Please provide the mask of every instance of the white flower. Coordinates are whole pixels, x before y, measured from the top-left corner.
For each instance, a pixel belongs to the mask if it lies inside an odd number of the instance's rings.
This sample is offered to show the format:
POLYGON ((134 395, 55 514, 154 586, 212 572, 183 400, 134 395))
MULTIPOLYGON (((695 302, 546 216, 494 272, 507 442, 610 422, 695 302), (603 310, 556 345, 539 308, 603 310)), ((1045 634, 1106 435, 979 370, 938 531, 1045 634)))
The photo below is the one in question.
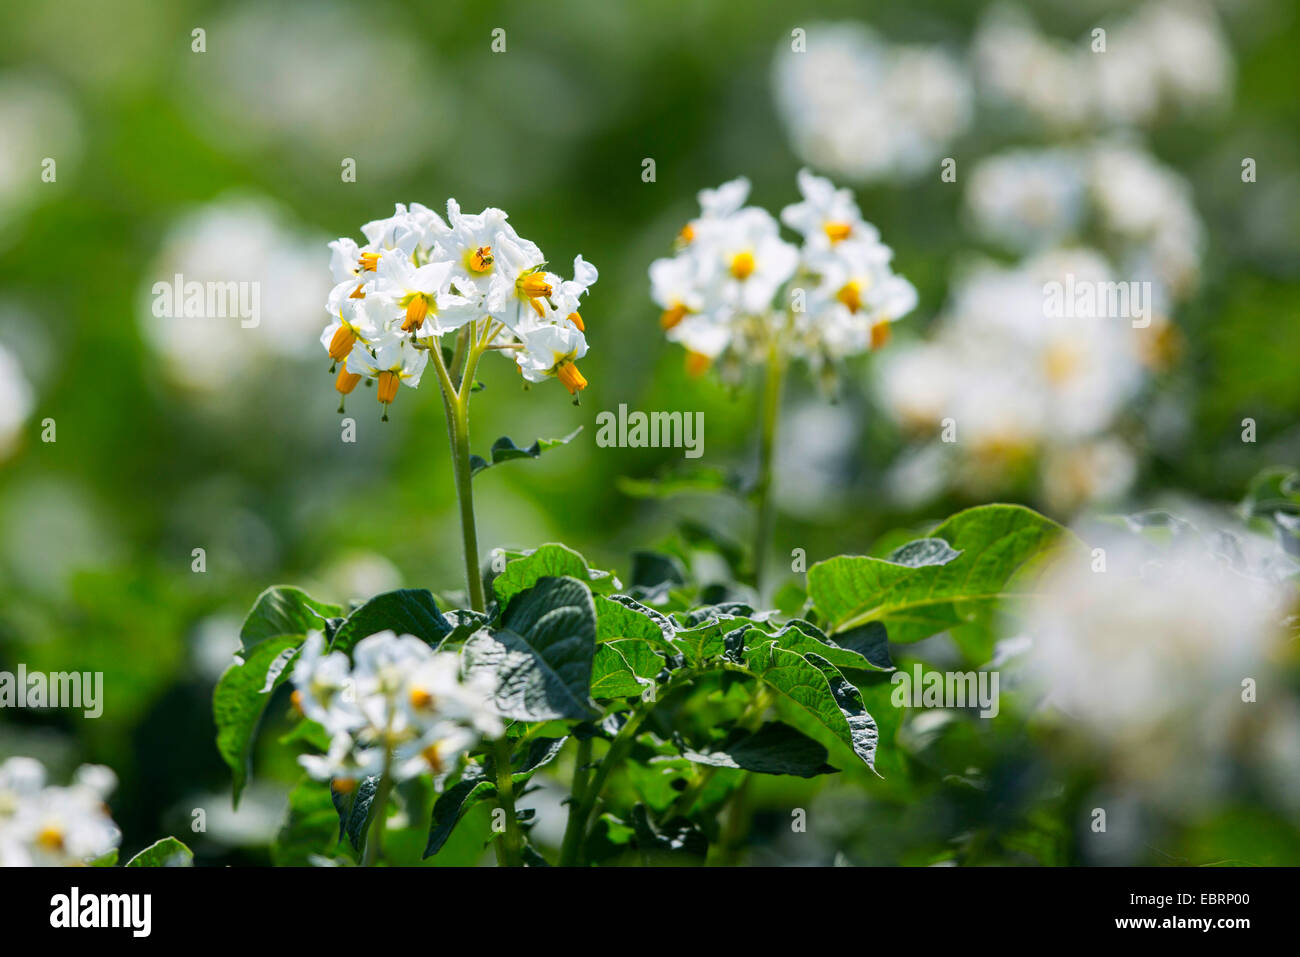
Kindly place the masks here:
POLYGON ((917 302, 914 288, 888 268, 892 252, 879 242, 879 232, 863 218, 850 192, 804 170, 797 177, 803 201, 784 208, 781 219, 805 238, 801 250, 782 239, 778 222, 765 210, 755 207, 734 208, 748 193, 747 181, 735 181, 713 192, 701 191, 703 215, 688 226, 674 258, 656 260, 650 266, 651 296, 662 310, 660 321, 669 339, 687 346, 689 370, 697 373, 722 356, 729 358, 723 373, 736 369, 737 360, 762 361, 772 344, 817 366, 883 345, 891 322, 911 311, 917 302))
POLYGON ((774 92, 779 115, 798 155, 809 164, 855 180, 914 177, 933 168, 951 140, 966 129, 972 116, 972 88, 963 66, 939 47, 890 45, 869 29, 855 23, 815 23, 807 27, 807 51, 794 51, 784 42, 774 62, 774 92))
POLYGON ((720 266, 711 278, 718 284, 717 299, 727 307, 741 313, 760 313, 770 308, 778 290, 793 275, 799 260, 798 249, 780 238, 777 221, 766 210, 751 207, 742 210, 723 220, 712 221, 699 228, 693 246, 700 255, 711 255, 720 266))
POLYGON ((558 378, 571 395, 585 388, 588 383, 576 366, 576 361, 587 353, 586 337, 573 324, 557 325, 546 324, 523 330, 521 337, 524 348, 516 352, 516 362, 523 377, 530 382, 541 382, 550 377, 558 378))
POLYGON ((797 184, 804 201, 785 207, 781 213, 781 221, 804 237, 806 250, 820 252, 846 240, 873 244, 879 241, 879 231, 872 225, 864 221, 851 191, 844 188, 837 189, 829 179, 817 176, 803 168, 797 175, 797 184))
POLYGON ((499 231, 494 240, 495 266, 486 299, 487 312, 515 332, 533 321, 533 316, 546 320, 554 305, 549 301, 561 282, 557 275, 544 271, 545 259, 537 245, 499 231))
POLYGON ((1060 503, 1115 497, 1134 475, 1127 457, 1116 456, 1114 446, 1091 444, 1112 429, 1143 387, 1148 374, 1143 357, 1146 329, 1134 329, 1128 317, 1057 315, 1046 306, 1048 283, 1064 284, 1069 276, 1081 287, 1097 288, 1112 281, 1110 268, 1102 257, 1082 249, 1042 254, 1013 269, 983 264, 958 282, 929 343, 902 347, 882 361, 875 385, 886 409, 909 431, 935 435, 944 419, 955 423, 958 441, 945 443, 953 480, 982 495, 1004 487, 1044 455, 1045 498, 1060 503), (1081 450, 1091 445, 1095 459, 1081 450))
MULTIPOLYGON (((417 388, 428 359, 428 350, 417 346, 398 332, 389 331, 369 346, 359 340, 354 346, 346 361, 346 371, 351 375, 375 379, 377 400, 385 406, 383 418, 387 420, 387 407, 395 400, 399 385, 405 384, 413 388, 417 388)), ((355 387, 355 379, 347 389, 355 387)))
POLYGON ((364 719, 356 705, 356 699, 350 687, 350 666, 346 655, 341 652, 324 653, 324 638, 320 632, 311 632, 303 645, 291 679, 295 689, 293 697, 295 705, 305 717, 320 724, 331 734, 346 733, 360 726, 364 719))
POLYGON ((481 313, 472 300, 449 292, 453 264, 448 261, 433 262, 417 267, 407 255, 388 253, 381 257, 373 294, 393 312, 401 316, 401 331, 424 335, 440 336, 480 317, 481 313))
MULTIPOLYGON (((479 214, 463 214, 455 199, 448 199, 447 206, 449 230, 438 239, 437 257, 452 261, 457 291, 461 294, 470 297, 486 295, 497 272, 497 252, 495 248, 498 235, 516 239, 514 231, 507 222, 507 214, 498 208, 488 208, 479 214)), ((529 242, 530 252, 535 251, 537 260, 541 261, 541 253, 529 242)))
POLYGON ((1283 637, 1281 620, 1295 603, 1294 581, 1277 582, 1252 572, 1248 556, 1277 554, 1277 545, 1233 528, 1203 534, 1184 522, 1171 529, 1166 545, 1157 545, 1136 534, 1089 528, 1081 531, 1090 547, 1104 549, 1105 570, 1097 571, 1095 553, 1085 550, 1063 558, 1051 569, 1024 610, 1023 631, 1033 642, 1029 662, 1047 694, 1048 704, 1062 712, 1070 734, 1089 739, 1107 756, 1110 770, 1155 795, 1185 805, 1213 781, 1217 763, 1231 757, 1235 732, 1249 716, 1240 704, 1243 677, 1265 678, 1274 666, 1271 659, 1283 637), (1214 540, 1226 531, 1245 560, 1228 560, 1214 540))
MULTIPOLYGON (((526 336, 543 326, 568 326, 579 335, 566 334, 565 361, 542 366, 537 353, 521 364, 544 378, 554 374, 573 392, 587 385, 570 360, 585 353, 584 322, 578 307, 599 274, 580 254, 574 261, 574 277, 567 281, 545 269, 546 259, 536 244, 517 235, 501 209, 488 208, 477 214, 464 214, 454 198, 447 201, 447 221, 421 204, 397 205, 393 216, 364 225, 365 246, 345 238, 331 243, 331 267, 336 281, 325 304, 332 321, 320 338, 334 362, 345 362, 334 383, 341 397, 352 393, 363 377, 377 380, 377 399, 386 406, 392 403, 401 382, 416 388, 430 354, 441 357, 443 335, 469 330, 464 340, 477 350, 493 349, 507 355, 527 347, 526 336)), ((552 333, 535 341, 558 341, 552 333)))
POLYGON ((573 263, 574 279, 562 281, 554 297, 555 312, 566 321, 573 323, 579 330, 585 332, 585 324, 579 312, 581 299, 598 279, 598 272, 595 266, 585 261, 582 256, 578 254, 573 263))
POLYGON ((339 652, 323 655, 320 635, 309 637, 292 678, 302 697, 303 713, 324 725, 332 733, 327 753, 301 756, 300 761, 309 774, 320 780, 331 780, 336 790, 349 793, 361 778, 389 773, 398 781, 431 772, 439 782, 483 735, 501 736, 505 727, 492 702, 496 681, 489 675, 462 682, 458 655, 448 652, 436 652, 416 637, 384 631, 365 638, 354 647, 352 664, 339 652), (314 711, 307 708, 309 695, 329 703, 314 711))
POLYGON ((116 786, 116 776, 103 766, 84 766, 75 773, 73 783, 67 787, 47 786, 44 767, 35 759, 18 757, 0 763, 0 866, 68 866, 83 865, 111 851, 120 841, 120 832, 109 816, 103 801, 116 786))
POLYGON ((1030 251, 1074 236, 1082 225, 1086 207, 1087 193, 1084 165, 1077 155, 1068 150, 1014 150, 982 160, 972 169, 965 199, 977 229, 984 235, 1005 243, 1019 251, 1030 251))

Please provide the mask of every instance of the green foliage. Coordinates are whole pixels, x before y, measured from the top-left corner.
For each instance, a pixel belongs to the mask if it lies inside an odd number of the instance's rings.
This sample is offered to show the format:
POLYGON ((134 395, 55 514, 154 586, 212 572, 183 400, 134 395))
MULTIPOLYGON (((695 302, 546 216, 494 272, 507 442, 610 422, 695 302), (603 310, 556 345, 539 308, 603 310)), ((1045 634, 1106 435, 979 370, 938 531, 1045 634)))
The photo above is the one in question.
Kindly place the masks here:
POLYGON ((271 696, 270 692, 288 677, 287 662, 296 652, 302 640, 302 636, 280 635, 259 640, 243 661, 230 665, 219 681, 213 694, 213 716, 217 731, 217 749, 233 774, 233 799, 236 806, 251 769, 251 754, 256 730, 271 696))
POLYGON ((400 589, 374 597, 353 611, 334 633, 330 649, 348 651, 363 638, 384 630, 391 630, 399 634, 410 634, 435 647, 451 632, 452 626, 441 613, 431 592, 421 589, 400 589))
POLYGON ((582 432, 581 426, 563 437, 552 439, 538 439, 529 446, 522 448, 516 445, 509 437, 503 436, 497 439, 491 446, 488 459, 475 455, 470 456, 471 474, 475 475, 501 463, 522 458, 538 458, 545 451, 568 444, 582 432))
POLYGON ((339 618, 344 612, 339 606, 316 601, 299 589, 289 586, 275 586, 263 591, 244 621, 240 634, 243 651, 249 651, 266 640, 287 635, 303 636, 312 631, 325 631, 330 621, 339 618))
POLYGON ((465 644, 466 670, 471 674, 484 670, 495 676, 499 685, 494 703, 505 717, 527 721, 545 721, 557 719, 584 719, 591 716, 590 692, 597 620, 588 586, 574 579, 542 577, 529 589, 513 595, 497 628, 484 628, 471 637, 465 644))
POLYGON ((138 853, 127 862, 126 867, 188 867, 193 865, 193 853, 185 844, 173 837, 166 837, 156 842, 138 853))
MULTIPOLYGON (((698 863, 729 852, 718 819, 749 778, 775 782, 848 777, 886 789, 904 770, 899 710, 890 703, 891 646, 951 628, 959 636, 987 618, 1000 600, 1030 590, 1040 564, 1074 541, 1060 526, 1021 506, 995 505, 962 511, 920 538, 891 544, 884 557, 839 557, 812 566, 807 589, 790 594, 783 611, 758 610, 745 601, 690 602, 688 596, 703 594, 673 553, 641 553, 626 593, 613 573, 593 570, 582 555, 560 544, 501 554, 487 614, 439 608, 428 591, 405 589, 380 595, 342 614, 294 589, 274 589, 260 597, 246 630, 254 642, 244 661, 230 668, 217 690, 219 746, 241 786, 256 723, 303 637, 274 632, 324 623, 336 649, 350 651, 367 635, 389 629, 460 654, 465 674, 489 673, 496 683, 496 708, 510 723, 502 740, 470 752, 427 797, 403 796, 405 829, 392 833, 394 861, 410 851, 410 815, 420 813, 429 825, 420 839, 424 858, 439 860, 454 839, 462 848, 505 840, 497 830, 483 831, 482 812, 498 816, 506 798, 496 762, 509 754, 511 801, 527 795, 536 774, 563 771, 571 778, 567 832, 558 863, 698 863)), ((296 787, 272 855, 279 863, 350 863, 365 848, 377 808, 378 779, 366 778, 348 791, 305 780, 296 787)), ((516 812, 518 860, 535 867, 558 861, 534 839, 531 809, 516 812)), ((315 735, 294 733, 285 742, 300 747, 324 744, 315 735)))
POLYGON ((905 545, 885 559, 863 556, 842 556, 815 564, 808 571, 809 595, 832 635, 876 622, 886 625, 891 642, 913 642, 972 620, 999 601, 1027 592, 1034 567, 1052 550, 1068 541, 1068 534, 1059 525, 1024 507, 1009 505, 988 505, 965 510, 942 523, 925 539, 905 545))

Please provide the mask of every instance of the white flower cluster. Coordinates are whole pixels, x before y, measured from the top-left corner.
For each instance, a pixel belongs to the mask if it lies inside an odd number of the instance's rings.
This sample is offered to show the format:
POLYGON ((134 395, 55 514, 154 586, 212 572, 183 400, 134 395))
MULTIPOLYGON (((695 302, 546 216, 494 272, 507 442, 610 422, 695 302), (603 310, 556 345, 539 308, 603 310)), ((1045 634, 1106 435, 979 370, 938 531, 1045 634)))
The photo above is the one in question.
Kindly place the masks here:
POLYGON ((1295 612, 1297 563, 1270 540, 1195 515, 1195 527, 1182 518, 1159 530, 1168 543, 1159 545, 1127 529, 1080 530, 1092 549, 1062 560, 1050 570, 1024 610, 1023 633, 1033 641, 1027 661, 1049 704, 1062 713, 1073 735, 1086 738, 1107 753, 1109 769, 1140 789, 1184 807, 1209 790, 1251 735, 1242 733, 1258 713, 1279 701, 1243 705, 1243 679, 1254 679, 1263 687, 1286 637, 1282 621, 1295 612))
POLYGON ((1024 253, 1067 242, 1094 237, 1128 278, 1155 282, 1161 299, 1166 303, 1183 300, 1198 284, 1204 245, 1204 226, 1196 211, 1188 182, 1139 147, 1119 142, 1100 142, 1085 148, 1016 149, 980 161, 971 172, 966 201, 975 227, 982 235, 1024 253))
POLYGON ((974 104, 971 84, 963 66, 940 47, 889 45, 868 28, 852 23, 813 24, 807 29, 806 50, 783 44, 774 64, 775 100, 798 156, 810 164, 856 181, 915 176, 932 169, 951 139, 963 132, 970 123, 974 104))
POLYGON ((815 367, 881 346, 888 338, 890 324, 914 309, 917 299, 914 287, 891 270, 892 251, 881 243, 878 230, 863 219, 851 192, 805 170, 797 175, 802 201, 783 209, 780 220, 803 237, 801 248, 783 240, 777 220, 763 208, 744 206, 751 185, 744 177, 699 194, 702 214, 683 228, 674 257, 658 259, 649 267, 653 299, 662 309, 661 323, 669 339, 687 347, 689 367, 698 372, 722 357, 730 368, 746 361, 760 361, 771 347, 809 360, 815 367))
POLYGON ((331 738, 327 754, 302 756, 299 761, 313 778, 332 781, 335 790, 347 793, 364 777, 382 775, 386 769, 394 781, 402 781, 430 772, 438 779, 454 769, 458 760, 483 736, 498 737, 504 732, 502 720, 490 701, 495 688, 492 677, 480 674, 463 681, 457 654, 436 651, 416 637, 384 631, 361 640, 353 650, 352 663, 342 651, 326 652, 323 636, 315 632, 308 637, 292 675, 294 706, 308 719, 321 725, 331 738))
POLYGON ((1129 320, 1056 314, 1048 308, 1045 287, 1052 282, 1100 285, 1112 281, 1106 261, 1093 251, 1080 249, 1041 254, 1012 269, 984 263, 959 281, 930 341, 901 346, 882 358, 876 382, 883 405, 905 429, 937 439, 895 469, 892 481, 899 496, 918 503, 951 482, 979 495, 1002 486, 1039 463, 1044 493, 1052 504, 1064 508, 1122 494, 1134 477, 1136 465, 1127 445, 1106 435, 1147 380, 1146 354, 1162 334, 1157 324, 1136 330, 1129 320), (945 422, 956 432, 943 441, 945 422))
POLYGON ((45 767, 33 758, 13 757, 0 764, 0 867, 84 865, 108 853, 118 846, 121 836, 103 802, 116 786, 116 776, 107 766, 85 765, 77 769, 72 783, 67 787, 47 785, 45 767))
POLYGON ((1093 34, 1070 43, 1045 36, 1019 8, 1000 6, 981 23, 973 42, 974 67, 983 90, 995 101, 1025 112, 1042 126, 1064 131, 1093 127, 1151 124, 1166 108, 1191 111, 1223 104, 1232 95, 1233 61, 1228 42, 1213 11, 1195 0, 1159 0, 1143 5, 1123 21, 1101 26, 1106 30, 1104 51, 1093 51, 1093 34))
POLYGON ((574 261, 574 279, 566 280, 545 270, 546 260, 536 244, 517 235, 501 209, 488 208, 478 214, 463 214, 454 198, 447 202, 447 220, 421 204, 397 205, 393 216, 363 225, 364 245, 345 237, 330 243, 334 287, 325 306, 332 320, 320 340, 339 368, 336 389, 348 395, 363 377, 376 383, 378 400, 386 406, 394 400, 400 383, 417 388, 431 351, 439 349, 442 335, 468 328, 475 345, 485 348, 490 345, 512 354, 521 375, 531 383, 557 377, 572 395, 588 385, 575 364, 588 350, 578 303, 597 278, 597 270, 579 255, 574 261))

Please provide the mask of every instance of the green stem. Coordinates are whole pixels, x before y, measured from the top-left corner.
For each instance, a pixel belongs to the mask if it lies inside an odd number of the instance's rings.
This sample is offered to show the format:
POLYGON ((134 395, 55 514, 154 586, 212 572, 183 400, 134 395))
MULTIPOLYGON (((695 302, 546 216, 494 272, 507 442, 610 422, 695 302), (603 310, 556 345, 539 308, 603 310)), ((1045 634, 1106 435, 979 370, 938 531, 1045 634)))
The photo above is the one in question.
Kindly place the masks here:
POLYGON ((513 778, 511 746, 509 740, 504 736, 494 742, 494 755, 496 768, 498 804, 505 817, 505 831, 496 842, 498 866, 519 866, 521 862, 521 843, 514 800, 513 778))
POLYGON ((572 813, 566 832, 572 831, 573 836, 570 840, 578 845, 571 853, 573 857, 572 863, 580 863, 581 843, 587 832, 592 813, 598 802, 609 776, 623 761, 630 750, 641 727, 653 711, 673 694, 688 684, 698 674, 695 669, 681 668, 661 690, 657 701, 647 702, 630 717, 617 734, 596 769, 594 777, 587 786, 578 804, 576 813, 572 813))
POLYGON ((593 739, 589 737, 578 743, 568 815, 561 849, 560 866, 572 866, 576 864, 583 837, 584 826, 580 826, 581 808, 586 796, 591 774, 591 764, 593 739))
MULTIPOLYGON (((473 494, 469 436, 469 389, 464 384, 472 381, 479 353, 471 349, 467 359, 468 365, 460 389, 455 386, 438 349, 432 349, 431 353, 442 387, 452 455, 455 484, 459 504, 463 551, 468 598, 471 610, 484 613, 486 607, 478 559, 477 535, 473 503, 473 494)), ((459 348, 454 365, 460 366, 463 348, 459 348)))
POLYGON ((755 493, 757 500, 757 515, 753 553, 755 584, 761 603, 765 601, 765 570, 773 532, 774 518, 771 496, 773 456, 775 447, 785 366, 784 356, 778 343, 774 342, 769 346, 760 410, 760 429, 759 462, 755 493))

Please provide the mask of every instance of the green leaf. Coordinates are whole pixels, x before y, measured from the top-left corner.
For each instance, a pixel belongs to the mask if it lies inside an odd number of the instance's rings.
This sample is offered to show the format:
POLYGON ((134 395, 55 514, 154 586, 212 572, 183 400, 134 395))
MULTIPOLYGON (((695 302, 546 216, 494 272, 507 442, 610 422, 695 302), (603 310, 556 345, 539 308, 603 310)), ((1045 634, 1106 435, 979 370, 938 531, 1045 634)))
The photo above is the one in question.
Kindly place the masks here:
POLYGON ((497 630, 483 628, 466 642, 464 652, 469 672, 489 671, 497 679, 496 705, 504 716, 523 721, 591 718, 590 686, 595 649, 596 619, 591 593, 585 584, 572 578, 543 577, 531 588, 512 597, 497 630))
POLYGON ((972 619, 978 612, 988 610, 998 600, 1027 592, 1024 576, 1043 556, 1071 539, 1062 527, 1027 508, 1010 505, 987 505, 963 511, 941 524, 928 538, 903 546, 886 559, 861 556, 841 556, 814 565, 808 572, 809 594, 832 636, 879 620, 887 627, 890 640, 897 642, 915 641, 972 619))
POLYGON ((193 853, 185 844, 173 837, 166 837, 141 851, 127 862, 126 867, 188 867, 193 865, 193 853))
POLYGON ((313 857, 334 846, 338 840, 338 815, 329 785, 304 776, 289 793, 286 817, 270 849, 273 866, 309 866, 313 857))
POLYGON ((625 638, 636 638, 646 641, 659 650, 669 653, 677 652, 671 640, 676 632, 676 625, 669 617, 624 595, 614 595, 609 597, 595 596, 594 601, 597 618, 597 641, 603 642, 625 638))
POLYGON ((361 640, 378 632, 390 630, 400 635, 407 634, 412 635, 435 647, 452 631, 452 626, 442 614, 432 594, 425 589, 398 589, 374 597, 352 612, 338 629, 331 646, 333 650, 349 651, 361 640))
POLYGON ((752 641, 775 640, 782 647, 801 654, 816 653, 839 667, 866 670, 894 670, 889 656, 884 627, 877 622, 841 634, 850 640, 845 641, 839 636, 832 640, 810 623, 796 619, 779 630, 769 634, 752 628, 744 634, 746 644, 752 641))
POLYGON ((329 789, 332 805, 336 813, 338 830, 336 841, 347 836, 354 848, 360 849, 364 841, 370 812, 380 782, 378 775, 369 775, 355 782, 356 786, 345 792, 338 790, 332 780, 329 789))
POLYGON ((246 651, 244 661, 231 665, 219 680, 213 695, 213 714, 217 732, 217 748, 223 759, 231 769, 233 778, 233 804, 237 807, 240 794, 251 771, 251 753, 256 730, 273 690, 287 678, 287 657, 295 653, 302 640, 300 635, 284 635, 265 639, 250 651, 246 651))
POLYGON ((597 646, 592 668, 591 693, 594 699, 608 699, 641 696, 654 687, 656 677, 662 670, 665 664, 663 657, 644 639, 629 638, 612 640, 597 646))
POLYGON ((503 436, 494 442, 490 450, 490 461, 476 455, 470 456, 471 476, 500 463, 522 458, 538 458, 543 452, 570 443, 583 430, 580 426, 564 437, 551 439, 538 439, 526 448, 520 448, 508 437, 503 436))
MULTIPOLYGON (((481 765, 473 763, 467 766, 458 782, 445 790, 434 803, 428 840, 423 856, 427 858, 436 854, 441 850, 461 819, 475 805, 496 795, 494 763, 490 759, 481 765)), ((527 751, 513 758, 512 780, 518 793, 536 770, 552 761, 562 748, 567 738, 535 738, 527 751)))
POLYGON ((248 651, 265 640, 286 635, 305 635, 312 630, 325 631, 329 619, 341 617, 344 611, 340 606, 316 601, 295 586, 274 586, 261 593, 242 625, 240 636, 243 649, 248 651))
POLYGON ((868 767, 874 770, 874 760, 879 738, 879 731, 875 720, 867 711, 861 694, 857 688, 843 676, 831 662, 814 654, 806 654, 805 660, 820 671, 826 680, 836 704, 850 729, 852 748, 868 767))
POLYGON ((608 591, 619 586, 617 580, 607 572, 590 569, 585 560, 579 553, 562 544, 544 544, 534 551, 507 558, 505 569, 493 579, 492 589, 500 606, 505 607, 514 596, 533 586, 543 577, 569 577, 588 584, 593 590, 608 591))
POLYGON ((744 657, 744 670, 763 681, 809 715, 858 755, 868 767, 873 767, 877 733, 875 723, 864 707, 860 695, 829 661, 812 654, 805 656, 782 648, 774 641, 746 651, 744 657))
POLYGON ((95 867, 112 867, 116 866, 119 859, 119 849, 115 848, 103 855, 90 861, 88 866, 95 867))
POLYGON ((793 775, 806 778, 829 773, 837 773, 837 769, 826 763, 827 753, 823 746, 797 729, 781 722, 767 722, 754 732, 737 727, 720 742, 705 751, 683 750, 682 755, 694 762, 715 767, 734 768, 775 775, 793 775))
POLYGON ((650 818, 646 806, 639 803, 632 808, 631 819, 635 835, 635 842, 638 849, 653 860, 660 857, 684 858, 697 858, 701 864, 708 851, 707 839, 697 826, 685 818, 677 817, 657 825, 650 818))
POLYGON ((428 840, 424 854, 425 859, 439 852, 451 835, 456 825, 475 804, 496 794, 496 786, 485 778, 483 768, 478 765, 469 765, 459 782, 446 789, 434 803, 428 840))

